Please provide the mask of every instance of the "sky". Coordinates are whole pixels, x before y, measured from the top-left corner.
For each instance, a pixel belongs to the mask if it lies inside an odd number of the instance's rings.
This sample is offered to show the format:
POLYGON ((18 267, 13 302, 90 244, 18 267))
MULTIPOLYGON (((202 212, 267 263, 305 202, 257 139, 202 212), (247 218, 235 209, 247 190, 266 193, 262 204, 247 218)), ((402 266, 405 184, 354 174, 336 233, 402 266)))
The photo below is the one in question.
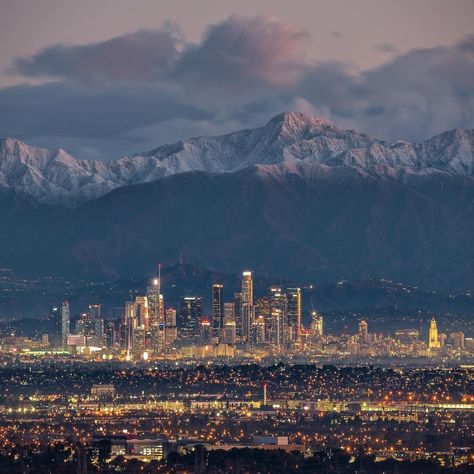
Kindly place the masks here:
POLYGON ((262 125, 282 110, 293 110, 321 116, 347 128, 354 128, 389 141, 420 141, 450 128, 474 128, 474 0, 369 0, 217 1, 147 0, 0 0, 0 137, 15 137, 33 145, 64 148, 78 158, 111 159, 144 151, 191 136, 219 134, 262 125))

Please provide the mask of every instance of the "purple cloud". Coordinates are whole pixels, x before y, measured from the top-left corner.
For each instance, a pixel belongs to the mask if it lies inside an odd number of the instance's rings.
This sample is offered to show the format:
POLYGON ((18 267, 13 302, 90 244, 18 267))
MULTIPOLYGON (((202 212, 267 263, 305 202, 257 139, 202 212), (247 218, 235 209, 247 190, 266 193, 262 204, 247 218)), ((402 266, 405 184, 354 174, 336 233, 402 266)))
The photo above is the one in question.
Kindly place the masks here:
POLYGON ((46 76, 71 80, 93 85, 132 80, 146 82, 167 80, 198 84, 200 88, 208 86, 225 90, 238 90, 258 86, 283 87, 293 84, 300 76, 303 70, 305 50, 309 40, 307 33, 291 25, 266 16, 246 17, 233 15, 223 22, 209 27, 202 42, 197 44, 185 44, 176 27, 168 27, 153 31, 139 31, 98 43, 74 46, 55 45, 44 49, 30 57, 17 59, 12 67, 13 72, 30 77, 46 76))
POLYGON ((261 86, 268 87, 283 87, 293 85, 304 71, 304 62, 305 50, 309 40, 308 33, 289 24, 265 16, 245 17, 233 15, 226 20, 209 28, 202 43, 186 48, 175 69, 175 75, 187 83, 197 82, 201 88, 210 86, 219 89, 240 91, 261 86))
POLYGON ((233 16, 209 28, 200 43, 186 44, 179 33, 167 28, 154 32, 139 32, 92 45, 47 48, 29 58, 18 58, 16 69, 29 77, 49 76, 61 79, 54 84, 26 85, 0 90, 0 136, 35 137, 67 137, 68 144, 94 147, 106 140, 108 145, 103 155, 111 157, 136 150, 142 150, 192 135, 220 133, 261 124, 282 110, 294 110, 322 115, 345 127, 355 128, 386 140, 404 139, 418 141, 450 128, 474 126, 474 36, 454 45, 414 50, 400 54, 378 67, 363 71, 352 65, 327 61, 311 63, 304 58, 309 35, 294 26, 263 16, 251 18, 233 16))
POLYGON ((55 45, 44 49, 30 57, 17 59, 12 67, 13 72, 32 77, 49 77, 66 79, 94 85, 122 81, 149 81, 154 79, 163 71, 169 69, 177 58, 180 41, 176 28, 166 27, 155 31, 143 30, 113 38, 103 42, 90 44, 69 46, 55 45))

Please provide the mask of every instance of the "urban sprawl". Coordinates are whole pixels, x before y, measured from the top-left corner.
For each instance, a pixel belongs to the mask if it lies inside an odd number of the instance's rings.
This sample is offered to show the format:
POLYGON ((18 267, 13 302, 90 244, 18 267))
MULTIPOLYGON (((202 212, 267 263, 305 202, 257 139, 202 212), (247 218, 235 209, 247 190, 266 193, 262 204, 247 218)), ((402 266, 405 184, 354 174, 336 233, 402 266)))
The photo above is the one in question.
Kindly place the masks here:
POLYGON ((468 473, 474 468, 474 347, 472 335, 457 331, 445 334, 432 317, 424 334, 413 328, 398 328, 388 335, 370 331, 367 319, 358 319, 355 333, 327 334, 321 314, 314 308, 310 308, 310 325, 303 325, 302 288, 271 287, 265 296, 255 297, 252 272, 242 273, 240 291, 227 296, 223 284, 213 281, 208 313, 203 296, 182 296, 178 310, 165 305, 160 275, 150 280, 145 293, 125 302, 121 319, 103 319, 100 304, 90 304, 89 311, 73 319, 68 301, 52 309, 43 334, 36 338, 3 333, 0 343, 0 376, 2 387, 0 398, 0 472, 101 473, 176 473, 419 472, 468 473))

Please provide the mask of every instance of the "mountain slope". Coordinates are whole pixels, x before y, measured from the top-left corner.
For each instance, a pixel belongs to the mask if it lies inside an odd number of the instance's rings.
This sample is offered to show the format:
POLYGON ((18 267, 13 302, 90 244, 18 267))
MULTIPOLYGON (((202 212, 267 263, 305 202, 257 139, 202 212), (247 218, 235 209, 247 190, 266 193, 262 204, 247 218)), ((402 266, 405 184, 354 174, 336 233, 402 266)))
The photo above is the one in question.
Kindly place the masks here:
POLYGON ((189 171, 202 171, 214 173, 232 172, 257 164, 298 163, 317 163, 331 166, 349 166, 376 176, 404 179, 407 175, 437 172, 474 177, 474 131, 456 129, 439 135, 419 144, 401 143, 389 144, 352 130, 344 130, 327 121, 298 113, 285 112, 274 117, 263 127, 231 133, 223 136, 193 138, 157 148, 149 152, 108 162, 77 160, 63 150, 52 151, 29 146, 17 140, 7 139, 0 142, 0 188, 11 189, 31 195, 40 202, 73 207, 88 200, 99 197, 120 186, 155 181, 163 177, 189 171))
POLYGON ((263 275, 285 276, 298 281, 323 282, 381 277, 427 286, 462 289, 474 286, 474 252, 471 242, 474 231, 474 180, 465 176, 436 173, 410 176, 404 181, 378 177, 350 167, 332 167, 316 164, 279 164, 248 167, 235 173, 215 174, 196 172, 173 175, 152 183, 123 187, 75 209, 58 211, 54 208, 43 216, 40 225, 33 226, 20 242, 15 242, 14 234, 28 216, 23 215, 20 222, 15 222, 14 215, 8 223, 10 241, 6 235, 0 247, 0 262, 21 272, 62 275, 138 276, 153 272, 157 260, 165 263, 176 262, 182 254, 186 261, 219 271, 236 272, 249 267, 263 275), (15 249, 7 253, 3 248, 15 249))

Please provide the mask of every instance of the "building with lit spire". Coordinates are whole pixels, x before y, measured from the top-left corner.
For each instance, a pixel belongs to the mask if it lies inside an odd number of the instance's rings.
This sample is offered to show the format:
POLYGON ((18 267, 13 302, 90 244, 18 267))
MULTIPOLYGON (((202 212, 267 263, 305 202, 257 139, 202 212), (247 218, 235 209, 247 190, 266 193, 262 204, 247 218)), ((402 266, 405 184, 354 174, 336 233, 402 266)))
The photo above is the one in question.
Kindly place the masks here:
POLYGON ((433 317, 430 323, 429 331, 428 348, 432 350, 441 348, 440 347, 440 343, 438 335, 438 330, 436 321, 434 317, 433 317))

